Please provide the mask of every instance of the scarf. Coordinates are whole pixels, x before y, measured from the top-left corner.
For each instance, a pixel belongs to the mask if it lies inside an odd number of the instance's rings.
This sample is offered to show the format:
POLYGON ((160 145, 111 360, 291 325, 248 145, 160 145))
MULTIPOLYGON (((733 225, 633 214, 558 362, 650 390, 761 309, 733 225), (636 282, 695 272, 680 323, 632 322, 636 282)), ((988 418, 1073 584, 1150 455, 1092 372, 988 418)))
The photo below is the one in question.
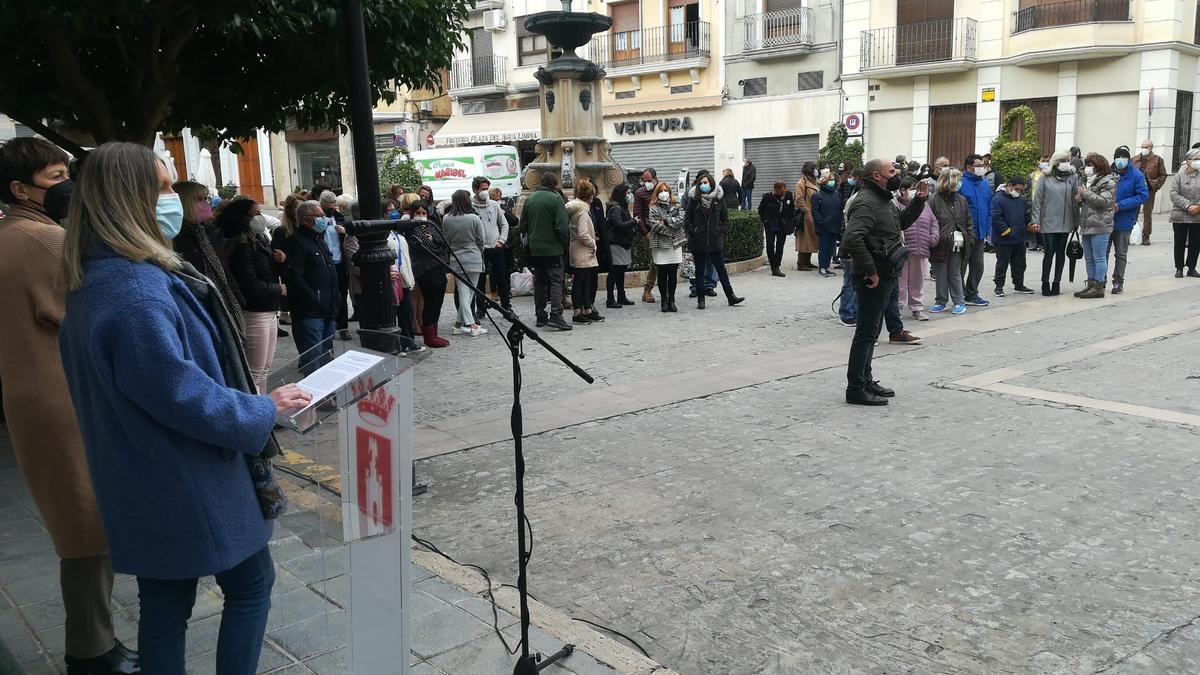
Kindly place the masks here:
MULTIPOLYGON (((246 393, 257 394, 243 346, 242 333, 213 282, 201 274, 191 265, 185 262, 176 275, 182 280, 198 301, 207 311, 218 333, 218 352, 226 385, 246 393)), ((246 455, 245 458, 264 519, 275 519, 285 511, 288 504, 286 496, 272 475, 270 459, 281 453, 273 432, 259 456, 246 455)))
MULTIPOLYGON (((201 251, 209 276, 225 299, 230 312, 234 308, 241 309, 247 304, 239 289, 229 283, 222 260, 216 252, 205 226, 201 224, 189 224, 192 233, 201 251)), ((240 334, 244 331, 244 325, 239 311, 232 316, 240 334)))

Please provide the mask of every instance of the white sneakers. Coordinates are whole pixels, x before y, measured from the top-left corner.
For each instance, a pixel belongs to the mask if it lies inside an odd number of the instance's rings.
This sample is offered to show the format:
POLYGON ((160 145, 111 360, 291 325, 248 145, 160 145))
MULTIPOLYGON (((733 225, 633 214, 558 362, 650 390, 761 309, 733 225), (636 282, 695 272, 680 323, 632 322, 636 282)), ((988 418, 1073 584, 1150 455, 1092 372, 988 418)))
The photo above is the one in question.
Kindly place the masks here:
POLYGON ((472 337, 476 337, 487 334, 488 330, 480 326, 477 326, 473 328, 469 326, 463 326, 455 325, 452 330, 452 335, 467 335, 472 337))

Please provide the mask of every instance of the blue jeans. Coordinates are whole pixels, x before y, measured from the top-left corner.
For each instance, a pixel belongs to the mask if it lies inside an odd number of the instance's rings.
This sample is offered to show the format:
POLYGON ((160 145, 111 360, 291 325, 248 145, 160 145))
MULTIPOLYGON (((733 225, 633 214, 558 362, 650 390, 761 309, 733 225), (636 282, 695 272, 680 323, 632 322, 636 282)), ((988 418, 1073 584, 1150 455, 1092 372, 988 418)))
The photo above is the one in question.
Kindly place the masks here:
POLYGON ((839 235, 830 233, 830 234, 820 233, 819 238, 818 265, 819 269, 829 269, 833 258, 836 253, 839 235))
MULTIPOLYGON (((732 288, 725 265, 724 251, 713 251, 711 252, 693 252, 698 273, 702 267, 710 272, 714 277, 718 277, 721 285, 727 294, 732 294, 732 288)), ((704 283, 705 288, 715 288, 718 280, 714 278, 710 287, 706 279, 704 283)))
POLYGON ((335 330, 335 323, 334 319, 307 318, 294 321, 292 333, 300 358, 300 369, 307 374, 330 360, 325 356, 325 352, 331 349, 335 330), (320 345, 321 349, 313 349, 320 345))
POLYGON ((750 210, 752 207, 752 189, 743 187, 741 199, 741 206, 742 210, 750 210))
POLYGON ((850 259, 844 260, 843 283, 839 308, 839 315, 842 320, 848 322, 856 319, 857 307, 857 301, 856 288, 853 283, 853 277, 854 275, 853 266, 850 259))
POLYGON ((1082 237, 1087 275, 1088 280, 1101 281, 1107 281, 1107 272, 1108 268, 1107 257, 1107 249, 1110 236, 1107 232, 1102 234, 1084 234, 1082 237))
MULTIPOLYGON (((703 290, 706 291, 716 288, 718 281, 717 273, 715 268, 712 263, 711 256, 704 265, 703 274, 701 271, 699 263, 697 263, 696 272, 694 277, 690 282, 690 290, 694 293, 698 294, 702 291, 698 286, 698 281, 703 280, 703 290)), ((693 258, 699 260, 694 253, 693 258)))
MULTIPOLYGON (((271 590, 275 580, 275 572, 269 549, 265 547, 231 569, 216 574, 215 578, 224 595, 224 603, 217 645, 215 671, 224 675, 252 675, 256 672, 271 603, 271 590)), ((166 675, 185 675, 187 621, 190 617, 196 599, 197 579, 163 580, 138 577, 140 612, 138 643, 142 672, 166 675)))

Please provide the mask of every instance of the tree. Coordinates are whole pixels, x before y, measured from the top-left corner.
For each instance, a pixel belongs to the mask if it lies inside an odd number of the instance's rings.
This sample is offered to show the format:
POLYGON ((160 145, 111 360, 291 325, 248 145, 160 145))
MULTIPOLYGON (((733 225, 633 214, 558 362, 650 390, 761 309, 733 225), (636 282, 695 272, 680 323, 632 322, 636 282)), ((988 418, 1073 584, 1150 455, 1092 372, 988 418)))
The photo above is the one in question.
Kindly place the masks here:
MULTIPOLYGON (((293 121, 302 130, 343 127, 350 114, 341 3, 324 0, 180 0, 154 3, 143 0, 6 0, 0 4, 0 25, 7 27, 4 59, 0 61, 0 111, 76 153, 82 144, 119 140, 151 145, 158 131, 177 132, 186 127, 203 138, 225 140, 252 137, 256 127, 280 133, 293 121), (88 139, 78 143, 73 133, 59 133, 60 126, 88 139)), ((467 0, 363 0, 372 100, 394 102, 396 87, 438 88, 441 74, 462 44, 461 32, 468 10, 467 0)))
POLYGON ((416 192, 422 183, 422 174, 407 149, 396 147, 386 152, 380 162, 379 169, 380 187, 384 197, 391 185, 398 185, 402 187, 405 193, 416 192))
POLYGON ((1017 175, 1028 176, 1037 166, 1040 153, 1040 147, 1037 141, 1037 130, 1035 113, 1027 106, 1019 106, 1009 111, 1002 120, 1001 132, 991 145, 992 165, 1001 176, 1010 177, 1017 175), (1022 138, 1013 138, 1013 131, 1016 120, 1022 121, 1022 138))
POLYGON ((819 151, 818 160, 820 165, 827 165, 835 167, 842 162, 851 162, 855 166, 860 168, 863 164, 864 147, 861 140, 856 140, 851 143, 847 143, 848 135, 846 128, 841 122, 835 122, 828 131, 826 144, 819 151))

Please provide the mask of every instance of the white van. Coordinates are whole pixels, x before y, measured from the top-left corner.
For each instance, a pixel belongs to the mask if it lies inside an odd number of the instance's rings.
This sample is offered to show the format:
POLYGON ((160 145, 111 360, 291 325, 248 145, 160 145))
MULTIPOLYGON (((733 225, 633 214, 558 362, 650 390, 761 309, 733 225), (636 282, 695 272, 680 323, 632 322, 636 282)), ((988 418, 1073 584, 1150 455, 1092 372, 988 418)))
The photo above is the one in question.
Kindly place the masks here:
POLYGON ((472 179, 479 175, 489 178, 492 188, 500 188, 504 197, 518 197, 521 192, 520 180, 521 166, 517 149, 509 145, 489 145, 485 146, 471 146, 431 149, 412 152, 411 156, 422 174, 422 182, 432 187, 435 200, 447 200, 456 190, 464 189, 470 192, 472 179))

